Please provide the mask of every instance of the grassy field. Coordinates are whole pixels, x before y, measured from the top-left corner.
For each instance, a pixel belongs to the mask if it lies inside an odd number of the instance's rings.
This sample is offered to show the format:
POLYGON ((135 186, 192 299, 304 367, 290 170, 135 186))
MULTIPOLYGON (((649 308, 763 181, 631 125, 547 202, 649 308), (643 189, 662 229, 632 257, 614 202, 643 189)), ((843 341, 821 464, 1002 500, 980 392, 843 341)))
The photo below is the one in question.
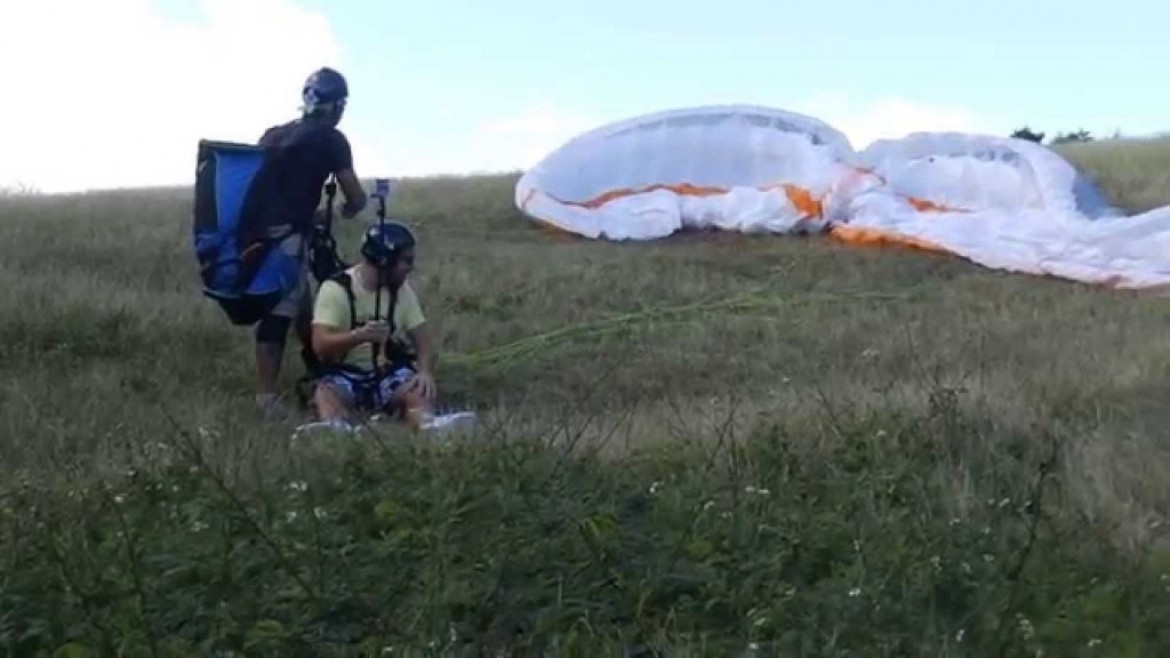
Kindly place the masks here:
MULTIPOLYGON (((587 242, 538 230, 512 208, 513 176, 406 181, 390 212, 417 226, 422 239, 416 285, 442 346, 437 376, 443 403, 481 413, 482 433, 440 444, 391 428, 361 440, 288 441, 290 426, 265 423, 253 413, 250 339, 199 294, 189 239, 188 191, 161 190, 0 199, 0 613, 0 656, 390 656, 457 655, 634 656, 1170 656, 1170 301, 988 270, 935 254, 846 247, 823 239, 691 234, 640 246, 587 242)), ((1170 202, 1170 142, 1067 146, 1068 156, 1101 179, 1113 200, 1134 211, 1170 202)), ((361 224, 341 225, 342 257, 353 258, 361 224)), ((293 343, 285 384, 301 375, 293 343)))

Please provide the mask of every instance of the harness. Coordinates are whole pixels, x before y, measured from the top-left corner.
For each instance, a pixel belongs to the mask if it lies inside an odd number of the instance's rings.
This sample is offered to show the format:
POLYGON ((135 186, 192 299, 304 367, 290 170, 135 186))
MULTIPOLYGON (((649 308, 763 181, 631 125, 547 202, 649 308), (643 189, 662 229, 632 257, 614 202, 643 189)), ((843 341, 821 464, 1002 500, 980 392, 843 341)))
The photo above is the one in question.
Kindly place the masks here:
POLYGON ((321 283, 339 273, 344 272, 346 265, 340 258, 337 252, 337 246, 332 231, 333 218, 332 214, 337 185, 335 176, 331 175, 325 186, 327 201, 325 208, 325 220, 323 224, 313 224, 309 238, 309 260, 311 272, 316 280, 321 283))
MULTIPOLYGON (((352 383, 359 396, 369 399, 378 383, 386 375, 401 367, 414 367, 416 354, 398 348, 393 341, 387 341, 385 357, 380 364, 377 360, 378 350, 373 350, 371 366, 366 368, 343 362, 333 365, 322 364, 309 346, 302 346, 302 357, 308 373, 296 384, 302 408, 307 406, 317 382, 327 376, 342 376, 352 383)), ((346 292, 350 313, 350 330, 357 328, 356 298, 353 289, 353 280, 348 270, 340 269, 324 280, 336 282, 346 292)), ((397 300, 397 291, 391 293, 386 319, 390 326, 391 336, 395 330, 393 313, 397 300)))

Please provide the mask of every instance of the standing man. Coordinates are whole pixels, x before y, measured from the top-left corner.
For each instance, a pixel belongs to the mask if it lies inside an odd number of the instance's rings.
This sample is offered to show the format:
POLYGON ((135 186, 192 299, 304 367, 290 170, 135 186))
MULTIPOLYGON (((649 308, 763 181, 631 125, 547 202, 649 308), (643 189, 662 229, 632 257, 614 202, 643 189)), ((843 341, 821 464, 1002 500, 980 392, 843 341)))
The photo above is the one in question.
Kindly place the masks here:
POLYGON ((330 174, 334 174, 345 199, 340 215, 351 219, 366 206, 367 197, 354 170, 351 147, 347 138, 337 127, 345 110, 348 94, 347 82, 341 74, 330 68, 322 68, 310 75, 302 90, 302 116, 298 119, 269 128, 258 143, 277 151, 274 160, 279 199, 274 207, 281 217, 271 217, 272 236, 281 240, 280 247, 303 264, 297 287, 257 324, 255 335, 256 374, 258 379, 257 404, 268 416, 287 414, 277 392, 277 382, 282 364, 289 327, 294 326, 302 346, 311 346, 311 321, 313 298, 308 259, 308 244, 311 239, 314 224, 324 218, 317 214, 323 187, 330 174))

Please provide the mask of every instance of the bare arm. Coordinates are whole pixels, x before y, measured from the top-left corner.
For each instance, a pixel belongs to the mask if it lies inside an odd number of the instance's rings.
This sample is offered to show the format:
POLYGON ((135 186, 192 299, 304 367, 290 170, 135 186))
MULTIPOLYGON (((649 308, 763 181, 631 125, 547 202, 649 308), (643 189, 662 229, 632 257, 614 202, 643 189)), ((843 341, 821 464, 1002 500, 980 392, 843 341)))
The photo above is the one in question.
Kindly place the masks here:
POLYGON ((346 168, 337 172, 336 176, 340 187, 345 197, 345 203, 340 211, 344 218, 349 219, 353 217, 365 207, 368 201, 367 196, 353 168, 346 168))
POLYGON ((433 345, 428 323, 424 322, 408 332, 415 347, 417 358, 417 364, 418 372, 422 374, 431 374, 433 365, 433 345))
POLYGON ((374 327, 369 325, 349 330, 337 329, 333 327, 318 324, 314 324, 312 328, 312 348, 324 364, 331 365, 341 362, 349 351, 357 346, 374 339, 379 332, 378 328, 379 324, 384 328, 385 323, 372 323, 374 327))

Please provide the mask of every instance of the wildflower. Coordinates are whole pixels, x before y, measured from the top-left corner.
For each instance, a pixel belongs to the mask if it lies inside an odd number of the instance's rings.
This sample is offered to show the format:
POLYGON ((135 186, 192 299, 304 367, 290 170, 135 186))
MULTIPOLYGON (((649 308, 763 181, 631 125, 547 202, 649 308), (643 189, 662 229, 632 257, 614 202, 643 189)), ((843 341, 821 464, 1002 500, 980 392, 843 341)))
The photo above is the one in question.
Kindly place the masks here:
POLYGON ((1021 615, 1017 615, 1018 623, 1021 635, 1025 640, 1029 640, 1034 637, 1035 631, 1031 621, 1021 615))

